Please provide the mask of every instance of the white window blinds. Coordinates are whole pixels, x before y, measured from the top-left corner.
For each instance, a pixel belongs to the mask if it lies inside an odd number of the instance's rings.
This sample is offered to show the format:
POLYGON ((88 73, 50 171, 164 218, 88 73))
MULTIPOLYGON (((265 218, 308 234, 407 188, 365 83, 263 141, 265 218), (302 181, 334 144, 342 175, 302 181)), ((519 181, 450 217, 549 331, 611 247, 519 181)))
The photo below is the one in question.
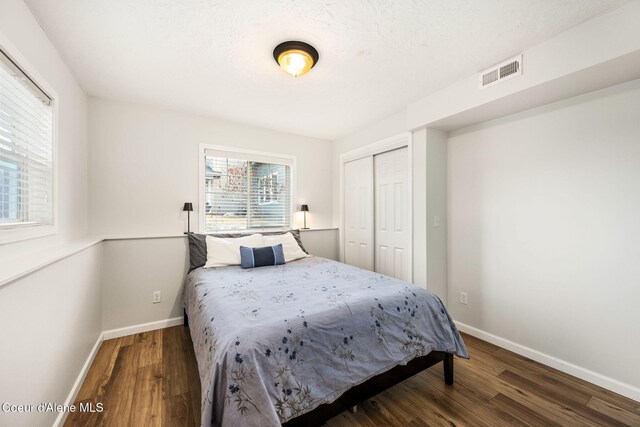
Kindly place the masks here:
POLYGON ((0 229, 36 225, 53 225, 53 111, 52 100, 0 49, 0 229))
POLYGON ((293 161, 289 159, 213 150, 205 150, 204 217, 205 232, 278 228, 290 228, 292 209, 292 199, 291 190, 293 161))

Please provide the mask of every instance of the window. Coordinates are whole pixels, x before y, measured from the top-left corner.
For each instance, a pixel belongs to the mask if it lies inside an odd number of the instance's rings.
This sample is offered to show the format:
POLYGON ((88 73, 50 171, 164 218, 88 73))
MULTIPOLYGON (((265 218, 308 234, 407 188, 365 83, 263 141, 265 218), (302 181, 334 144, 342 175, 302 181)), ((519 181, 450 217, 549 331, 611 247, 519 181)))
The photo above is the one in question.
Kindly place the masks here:
POLYGON ((19 239, 7 239, 6 234, 11 230, 22 228, 53 225, 53 105, 52 98, 42 91, 31 79, 4 51, 0 50, 0 242, 19 239))
POLYGON ((240 153, 223 150, 204 149, 204 173, 200 175, 204 179, 203 210, 201 221, 201 228, 205 232, 212 232, 234 230, 250 230, 276 228, 290 228, 292 213, 292 193, 293 159, 246 153, 240 153))

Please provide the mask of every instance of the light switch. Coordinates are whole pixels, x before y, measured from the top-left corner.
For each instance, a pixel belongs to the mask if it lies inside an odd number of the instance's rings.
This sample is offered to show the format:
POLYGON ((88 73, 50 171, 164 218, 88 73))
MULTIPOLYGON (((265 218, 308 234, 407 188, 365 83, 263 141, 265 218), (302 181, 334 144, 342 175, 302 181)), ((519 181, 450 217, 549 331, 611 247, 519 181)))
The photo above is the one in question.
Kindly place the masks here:
POLYGON ((433 219, 433 226, 435 227, 439 227, 440 225, 440 217, 438 216, 434 216, 433 219))

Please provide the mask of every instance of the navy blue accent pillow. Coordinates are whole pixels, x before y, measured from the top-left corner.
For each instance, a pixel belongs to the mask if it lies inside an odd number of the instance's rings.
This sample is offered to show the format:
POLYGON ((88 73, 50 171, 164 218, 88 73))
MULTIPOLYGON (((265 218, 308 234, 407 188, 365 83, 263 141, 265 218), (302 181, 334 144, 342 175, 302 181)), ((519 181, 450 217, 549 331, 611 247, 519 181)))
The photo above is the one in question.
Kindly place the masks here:
POLYGON ((285 262, 284 254, 282 244, 277 244, 279 245, 255 248, 240 246, 241 262, 241 267, 244 269, 265 266, 281 265, 286 263, 285 262))

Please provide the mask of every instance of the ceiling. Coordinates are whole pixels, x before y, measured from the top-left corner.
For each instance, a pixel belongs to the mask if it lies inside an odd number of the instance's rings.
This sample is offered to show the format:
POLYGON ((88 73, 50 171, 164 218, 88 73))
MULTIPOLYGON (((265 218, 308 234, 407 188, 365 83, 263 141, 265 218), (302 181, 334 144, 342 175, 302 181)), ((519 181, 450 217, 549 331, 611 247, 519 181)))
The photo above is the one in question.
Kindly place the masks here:
POLYGON ((591 18, 628 2, 623 0, 228 0, 26 0, 27 4, 74 74, 85 92, 91 95, 209 116, 277 130, 331 140, 337 139, 402 109, 408 104, 591 18), (315 45, 321 55, 317 66, 306 75, 294 79, 279 69, 272 56, 273 47, 293 38, 315 45))

